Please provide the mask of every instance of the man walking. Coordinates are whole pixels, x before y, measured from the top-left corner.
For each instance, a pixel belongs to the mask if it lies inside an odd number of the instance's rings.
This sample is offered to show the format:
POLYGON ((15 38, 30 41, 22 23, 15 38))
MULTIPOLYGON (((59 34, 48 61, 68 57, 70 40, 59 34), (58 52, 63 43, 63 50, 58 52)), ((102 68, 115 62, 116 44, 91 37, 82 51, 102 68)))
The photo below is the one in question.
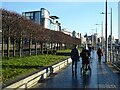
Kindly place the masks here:
POLYGON ((102 49, 99 47, 97 51, 98 59, 99 63, 101 63, 101 58, 103 55, 102 49))
POLYGON ((79 52, 77 48, 79 46, 75 45, 74 44, 74 48, 71 50, 71 54, 72 64, 72 74, 74 74, 74 70, 73 67, 75 64, 75 75, 77 71, 77 63, 79 60, 79 52))

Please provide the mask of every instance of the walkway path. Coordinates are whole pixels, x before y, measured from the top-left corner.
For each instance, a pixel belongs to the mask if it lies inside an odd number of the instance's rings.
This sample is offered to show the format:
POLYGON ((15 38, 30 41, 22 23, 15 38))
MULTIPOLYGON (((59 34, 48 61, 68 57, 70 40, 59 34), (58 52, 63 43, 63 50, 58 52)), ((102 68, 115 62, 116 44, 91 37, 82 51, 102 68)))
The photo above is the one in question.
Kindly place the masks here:
MULTIPOLYGON (((120 90, 120 71, 119 73, 117 69, 116 69, 110 65, 104 63, 104 61, 102 61, 100 65, 99 62, 98 64, 97 57, 95 50, 92 54, 91 63, 90 62, 91 66, 91 75, 89 72, 87 75, 83 75, 79 74, 82 72, 80 72, 81 64, 81 59, 80 62, 78 64, 77 75, 76 77, 72 75, 71 69, 71 65, 70 65, 64 69, 59 72, 54 74, 55 75, 51 75, 48 79, 42 81, 32 88, 36 88, 40 90, 41 87, 41 90, 44 88, 46 89, 49 88, 70 88, 68 89, 75 88, 94 88, 98 89, 103 88, 113 88, 119 90, 120 90)), ((104 59, 105 58, 101 59, 104 60, 104 59)))

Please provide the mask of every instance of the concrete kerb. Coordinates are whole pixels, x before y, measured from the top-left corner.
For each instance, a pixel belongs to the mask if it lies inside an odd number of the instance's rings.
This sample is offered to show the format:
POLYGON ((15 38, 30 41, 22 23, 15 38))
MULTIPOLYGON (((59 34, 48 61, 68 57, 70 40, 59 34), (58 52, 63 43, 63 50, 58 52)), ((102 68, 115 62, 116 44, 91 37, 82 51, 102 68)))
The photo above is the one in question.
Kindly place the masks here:
POLYGON ((23 89, 27 89, 33 86, 39 82, 41 80, 45 79, 46 78, 51 74, 57 72, 61 69, 65 67, 71 63, 72 62, 71 58, 67 58, 69 59, 66 59, 60 62, 50 66, 42 68, 42 69, 36 71, 31 74, 21 78, 19 80, 13 81, 14 82, 4 84, 2 87, 3 90, 13 89, 16 90, 22 88, 23 89))

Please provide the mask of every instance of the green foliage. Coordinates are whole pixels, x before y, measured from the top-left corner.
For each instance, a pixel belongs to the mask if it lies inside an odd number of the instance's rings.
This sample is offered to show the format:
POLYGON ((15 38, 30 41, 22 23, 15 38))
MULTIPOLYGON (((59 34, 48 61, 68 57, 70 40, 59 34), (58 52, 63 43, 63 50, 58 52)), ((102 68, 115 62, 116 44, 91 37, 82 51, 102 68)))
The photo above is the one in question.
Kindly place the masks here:
POLYGON ((68 49, 64 50, 58 50, 57 53, 62 53, 63 52, 70 53, 71 51, 71 49, 68 49))
POLYGON ((39 68, 44 66, 48 66, 55 63, 60 61, 68 57, 64 56, 60 56, 52 55, 37 55, 37 56, 21 57, 22 58, 16 57, 12 57, 8 60, 4 58, 3 57, 2 64, 2 77, 3 83, 8 80, 15 78, 18 76, 29 73, 39 68))
POLYGON ((83 51, 82 50, 82 48, 78 48, 79 52, 83 51))
MULTIPOLYGON (((65 50, 58 50, 57 53, 65 53, 63 52, 67 53, 70 53, 71 51, 71 49, 67 49, 65 50)), ((81 52, 83 50, 80 48, 77 49, 81 52)))

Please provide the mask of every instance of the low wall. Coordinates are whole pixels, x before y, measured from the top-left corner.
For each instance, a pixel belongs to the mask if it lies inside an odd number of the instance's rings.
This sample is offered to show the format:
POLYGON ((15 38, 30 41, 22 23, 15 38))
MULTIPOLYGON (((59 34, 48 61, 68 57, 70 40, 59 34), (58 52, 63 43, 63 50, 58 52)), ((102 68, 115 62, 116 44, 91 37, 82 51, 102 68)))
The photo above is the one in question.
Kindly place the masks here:
POLYGON ((27 76, 28 77, 25 77, 15 82, 8 85, 4 85, 3 88, 3 90, 6 90, 11 89, 9 90, 13 89, 11 90, 15 89, 14 90, 22 88, 23 89, 27 89, 33 86, 39 82, 41 80, 45 79, 46 78, 51 74, 57 72, 64 67, 65 67, 72 62, 71 58, 69 58, 65 60, 51 66, 46 67, 41 70, 38 70, 32 74, 27 76))

